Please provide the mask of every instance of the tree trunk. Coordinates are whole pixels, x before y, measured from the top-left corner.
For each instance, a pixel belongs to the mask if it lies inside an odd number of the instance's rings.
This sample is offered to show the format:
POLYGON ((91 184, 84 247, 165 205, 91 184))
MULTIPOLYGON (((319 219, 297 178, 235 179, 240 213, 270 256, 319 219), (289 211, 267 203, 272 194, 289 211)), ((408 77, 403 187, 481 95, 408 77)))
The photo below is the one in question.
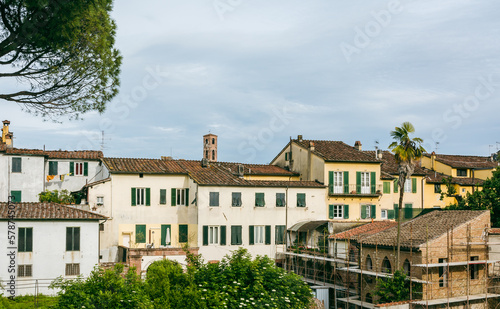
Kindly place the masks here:
POLYGON ((396 270, 400 270, 400 228, 402 216, 402 209, 404 190, 404 186, 406 179, 407 178, 403 178, 403 181, 400 181, 398 185, 399 185, 400 194, 399 198, 398 209, 397 230, 397 247, 396 266, 396 270))

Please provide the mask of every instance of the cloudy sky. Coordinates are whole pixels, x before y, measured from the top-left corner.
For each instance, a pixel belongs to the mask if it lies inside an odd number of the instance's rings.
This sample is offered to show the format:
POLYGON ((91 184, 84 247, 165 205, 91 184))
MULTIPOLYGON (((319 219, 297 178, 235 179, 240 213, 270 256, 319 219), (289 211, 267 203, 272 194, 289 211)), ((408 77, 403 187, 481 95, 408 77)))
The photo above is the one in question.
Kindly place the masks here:
POLYGON ((16 147, 58 149, 100 149, 103 140, 105 156, 158 158, 163 155, 171 155, 175 158, 200 159, 202 155, 202 136, 209 132, 219 135, 219 159, 223 161, 269 163, 291 138, 301 134, 307 139, 340 140, 352 145, 360 139, 364 149, 385 148, 391 143, 389 132, 404 121, 412 121, 428 152, 438 147, 438 153, 486 155, 500 146, 500 39, 500 1, 441 0, 398 1, 264 0, 152 0, 142 6, 131 0, 116 0, 112 16, 118 24, 117 45, 124 58, 121 77, 121 91, 103 114, 89 113, 80 121, 45 122, 21 111, 16 104, 1 102, 0 118, 10 119, 16 147))

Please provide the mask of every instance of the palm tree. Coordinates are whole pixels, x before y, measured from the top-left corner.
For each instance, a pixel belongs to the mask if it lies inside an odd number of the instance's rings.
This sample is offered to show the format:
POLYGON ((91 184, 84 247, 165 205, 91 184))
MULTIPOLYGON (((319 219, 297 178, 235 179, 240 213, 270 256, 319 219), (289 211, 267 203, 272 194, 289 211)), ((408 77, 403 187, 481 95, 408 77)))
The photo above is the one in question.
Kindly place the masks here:
POLYGON ((397 239, 397 256, 396 261, 397 269, 399 269, 400 261, 400 229, 403 200, 405 182, 413 173, 416 165, 416 161, 421 158, 425 150, 422 145, 423 141, 422 139, 417 137, 413 138, 410 137, 410 133, 414 133, 415 130, 413 126, 410 122, 404 122, 401 127, 397 127, 390 134, 394 141, 389 145, 389 149, 394 153, 396 162, 398 163, 398 169, 399 179, 398 183, 400 195, 399 197, 398 212, 397 239))

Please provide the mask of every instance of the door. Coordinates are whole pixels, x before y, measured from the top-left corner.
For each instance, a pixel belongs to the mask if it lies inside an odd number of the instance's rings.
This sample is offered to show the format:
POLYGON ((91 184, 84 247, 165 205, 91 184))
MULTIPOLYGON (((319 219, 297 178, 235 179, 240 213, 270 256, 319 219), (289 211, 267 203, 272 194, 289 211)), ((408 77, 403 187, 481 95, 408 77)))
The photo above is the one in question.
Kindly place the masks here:
POLYGON ((130 234, 123 234, 122 237, 122 242, 124 247, 129 247, 130 245, 130 234))

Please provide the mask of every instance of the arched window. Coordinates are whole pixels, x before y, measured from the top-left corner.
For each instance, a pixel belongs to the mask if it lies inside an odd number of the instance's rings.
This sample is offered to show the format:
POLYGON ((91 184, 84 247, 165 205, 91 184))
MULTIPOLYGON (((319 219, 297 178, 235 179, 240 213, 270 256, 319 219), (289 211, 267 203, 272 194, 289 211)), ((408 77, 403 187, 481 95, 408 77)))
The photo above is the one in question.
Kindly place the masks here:
POLYGON ((410 264, 408 260, 409 259, 406 259, 403 264, 403 268, 404 272, 408 277, 410 274, 410 264))
POLYGON ((209 143, 208 139, 205 139, 205 144, 209 145, 207 144, 209 143))
POLYGON ((215 144, 215 138, 212 138, 212 144, 215 144))
POLYGON ((383 260, 382 265, 382 272, 388 273, 392 273, 392 269, 391 264, 388 258, 386 256, 383 260))
POLYGON ((205 152, 205 158, 208 159, 209 159, 209 153, 207 149, 205 152))
POLYGON ((372 264, 372 260, 369 254, 366 258, 366 269, 368 270, 372 270, 373 266, 372 264))
POLYGON ((215 160, 215 150, 212 150, 212 160, 215 160))

